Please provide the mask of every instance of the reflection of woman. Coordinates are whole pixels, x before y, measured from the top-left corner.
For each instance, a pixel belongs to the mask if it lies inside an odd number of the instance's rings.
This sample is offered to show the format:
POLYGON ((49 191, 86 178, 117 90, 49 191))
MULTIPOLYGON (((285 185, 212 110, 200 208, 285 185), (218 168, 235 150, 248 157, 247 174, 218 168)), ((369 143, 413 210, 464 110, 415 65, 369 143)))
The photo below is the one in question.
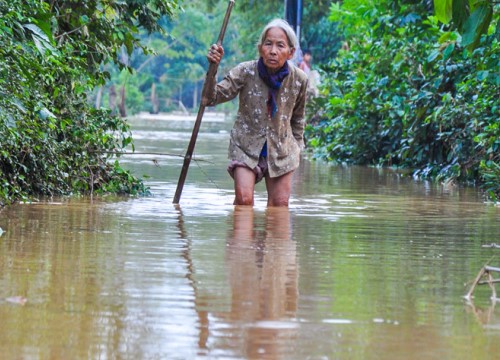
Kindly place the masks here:
MULTIPOLYGON (((204 95, 209 105, 216 105, 233 99, 239 95, 239 107, 236 121, 232 130, 229 149, 230 164, 227 169, 234 180, 235 192, 234 205, 253 205, 255 184, 264 177, 268 194, 268 206, 288 206, 293 171, 299 166, 301 150, 304 146, 303 136, 306 94, 308 81, 305 73, 289 63, 298 47, 298 42, 294 31, 284 20, 276 19, 267 24, 263 30, 258 44, 259 60, 243 62, 232 69, 220 83, 207 85, 208 92, 204 95)), ((218 65, 224 54, 222 46, 212 45, 206 59, 218 65)), ((213 78, 206 81, 215 81, 213 78)))
POLYGON ((289 320, 296 316, 298 292, 298 276, 295 244, 291 239, 290 214, 287 208, 268 208, 262 226, 256 218, 253 208, 245 206, 236 206, 234 212, 233 233, 228 237, 226 257, 232 295, 230 312, 223 315, 224 319, 242 333, 241 339, 245 342, 239 345, 244 347, 246 357, 263 359, 290 352, 290 339, 295 337, 296 324, 289 320))

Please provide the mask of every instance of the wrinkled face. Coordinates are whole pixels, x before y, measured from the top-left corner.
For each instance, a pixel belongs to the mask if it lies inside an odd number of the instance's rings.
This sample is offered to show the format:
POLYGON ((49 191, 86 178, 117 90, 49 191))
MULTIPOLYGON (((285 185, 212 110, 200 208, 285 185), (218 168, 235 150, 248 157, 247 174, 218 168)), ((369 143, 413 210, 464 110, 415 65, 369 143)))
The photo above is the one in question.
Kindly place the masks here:
POLYGON ((274 27, 267 31, 264 41, 259 47, 259 53, 263 60, 265 65, 270 73, 277 72, 284 64, 288 60, 292 58, 295 50, 289 46, 288 39, 284 30, 280 28, 274 27))

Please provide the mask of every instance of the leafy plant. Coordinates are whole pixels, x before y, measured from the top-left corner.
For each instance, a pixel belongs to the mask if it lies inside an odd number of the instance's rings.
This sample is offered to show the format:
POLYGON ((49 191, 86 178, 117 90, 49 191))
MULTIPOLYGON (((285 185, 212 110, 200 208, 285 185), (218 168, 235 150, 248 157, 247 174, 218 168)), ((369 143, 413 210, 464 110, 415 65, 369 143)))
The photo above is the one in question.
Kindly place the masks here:
POLYGON ((94 110, 88 103, 86 94, 97 85, 102 85, 110 75, 103 68, 103 63, 115 61, 121 64, 118 57, 124 48, 129 55, 137 47, 145 49, 138 36, 139 26, 151 31, 162 30, 157 23, 161 16, 172 15, 177 6, 177 0, 123 1, 106 0, 98 1, 74 1, 0 0, 0 109, 0 205, 19 199, 26 200, 38 195, 50 195, 80 192, 124 192, 133 194, 148 191, 142 182, 120 167, 115 154, 132 143, 129 127, 125 120, 112 116, 108 110, 94 110))
POLYGON ((500 139, 498 97, 500 76, 498 66, 500 46, 492 30, 481 38, 479 46, 471 53, 467 50, 459 33, 441 27, 437 18, 428 14, 428 9, 422 5, 408 5, 391 9, 392 1, 373 3, 369 1, 355 4, 347 1, 340 5, 332 5, 332 20, 337 21, 347 36, 349 48, 343 51, 324 68, 323 97, 316 100, 310 110, 317 117, 307 128, 307 137, 316 157, 338 162, 395 166, 412 169, 415 176, 440 180, 480 183, 491 198, 496 199, 500 191, 500 180, 498 173, 500 139))
POLYGON ((436 16, 441 23, 448 24, 451 20, 455 26, 463 37, 462 42, 462 46, 472 50, 478 46, 481 40, 481 36, 487 34, 489 26, 492 21, 495 1, 491 0, 434 0, 435 12, 436 16))

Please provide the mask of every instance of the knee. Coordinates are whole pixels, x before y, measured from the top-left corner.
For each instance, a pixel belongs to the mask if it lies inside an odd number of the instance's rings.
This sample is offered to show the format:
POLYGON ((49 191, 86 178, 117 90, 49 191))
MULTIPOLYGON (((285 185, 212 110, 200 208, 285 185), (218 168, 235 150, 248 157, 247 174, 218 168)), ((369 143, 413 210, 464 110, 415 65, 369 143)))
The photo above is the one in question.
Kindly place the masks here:
POLYGON ((287 196, 280 196, 276 197, 273 197, 268 199, 268 204, 266 204, 270 207, 288 207, 289 203, 289 197, 287 196))
POLYGON ((234 205, 248 205, 253 206, 254 204, 254 199, 252 195, 250 194, 237 194, 239 195, 235 196, 234 205))

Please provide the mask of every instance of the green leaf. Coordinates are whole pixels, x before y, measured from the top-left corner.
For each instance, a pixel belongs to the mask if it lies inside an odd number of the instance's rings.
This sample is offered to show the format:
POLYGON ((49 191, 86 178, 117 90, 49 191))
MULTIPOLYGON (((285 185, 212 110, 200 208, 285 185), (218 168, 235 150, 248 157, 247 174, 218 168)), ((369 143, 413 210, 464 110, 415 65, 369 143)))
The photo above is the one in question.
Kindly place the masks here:
POLYGON ((428 55, 427 62, 431 63, 432 62, 440 55, 440 51, 439 50, 434 50, 429 56, 428 55))
POLYGON ((477 8, 470 16, 467 20, 464 25, 464 32, 462 38, 462 47, 468 47, 470 51, 478 46, 482 33, 484 35, 487 31, 492 18, 493 11, 492 7, 486 5, 482 5, 477 8))
POLYGON ((45 47, 43 42, 35 36, 33 36, 33 40, 37 49, 42 56, 46 55, 45 54, 46 47, 45 47))
POLYGON ((24 24, 23 27, 29 30, 35 35, 48 43, 50 43, 50 39, 49 38, 41 28, 34 24, 24 24))
POLYGON ((463 27, 470 13, 469 6, 469 0, 453 0, 452 7, 452 18, 459 31, 461 32, 463 31, 463 27))
POLYGON ((452 19, 452 0, 434 0, 434 5, 436 17, 443 23, 446 24, 452 19))
MULTIPOLYGON (((17 128, 17 125, 14 119, 11 114, 7 114, 4 120, 4 123, 6 127, 12 129, 17 128)), ((3 116, 4 115, 0 113, 0 115, 1 115, 3 116)))
POLYGON ((79 20, 81 25, 85 25, 89 23, 89 17, 87 15, 84 15, 80 16, 79 20))
POLYGON ((456 34, 455 32, 447 31, 449 32, 445 32, 439 37, 438 41, 441 45, 442 44, 446 42, 448 42, 451 40, 455 40, 456 38, 456 34))
POLYGON ((56 118, 56 116, 50 111, 46 108, 44 106, 39 112, 39 116, 44 120, 50 117, 52 118, 56 118))
POLYGON ((32 24, 24 24, 23 27, 31 32, 33 40, 37 49, 43 57, 47 49, 53 54, 55 53, 55 48, 51 45, 51 41, 50 39, 43 30, 36 25, 32 24))
POLYGON ((451 55, 452 54, 455 47, 455 43, 450 43, 445 49, 443 53, 443 60, 447 60, 451 55))
POLYGON ((134 48, 134 46, 133 39, 132 39, 128 37, 127 38, 124 43, 127 50, 127 53, 130 55, 132 55, 134 48))
POLYGON ((51 27, 52 15, 48 13, 46 14, 37 14, 36 17, 36 24, 44 33, 48 38, 49 39, 51 44, 55 45, 55 43, 52 32, 52 25, 51 27))
POLYGON ((479 71, 477 74, 477 78, 479 81, 483 81, 488 78, 489 74, 489 71, 479 71))
POLYGON ((26 114, 27 111, 23 104, 22 105, 21 101, 16 98, 10 100, 10 103, 18 108, 22 113, 26 114))

